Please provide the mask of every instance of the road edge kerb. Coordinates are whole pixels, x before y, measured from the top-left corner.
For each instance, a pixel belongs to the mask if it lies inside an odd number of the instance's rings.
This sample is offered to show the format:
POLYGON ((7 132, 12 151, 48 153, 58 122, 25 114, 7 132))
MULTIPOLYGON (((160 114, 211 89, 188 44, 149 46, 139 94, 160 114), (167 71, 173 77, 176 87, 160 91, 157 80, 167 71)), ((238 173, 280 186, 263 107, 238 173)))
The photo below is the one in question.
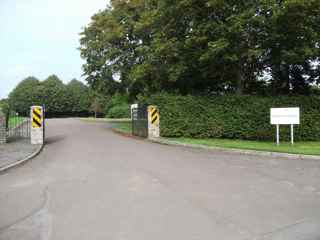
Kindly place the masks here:
POLYGON ((159 139, 147 139, 151 142, 164 145, 175 146, 185 147, 198 149, 213 150, 221 151, 231 153, 236 153, 245 155, 262 156, 267 156, 283 158, 299 160, 320 160, 320 156, 310 155, 294 154, 275 152, 261 151, 236 149, 219 147, 207 146, 203 145, 191 144, 181 143, 175 142, 161 138, 159 139))
POLYGON ((16 167, 21 165, 34 158, 43 150, 45 144, 43 144, 41 145, 37 148, 35 152, 34 152, 28 156, 21 160, 15 161, 17 162, 12 163, 0 168, 0 173, 2 173, 16 167))
POLYGON ((112 131, 117 134, 127 137, 136 139, 145 140, 154 143, 171 146, 176 146, 192 148, 197 149, 202 149, 214 151, 214 150, 219 151, 221 151, 229 153, 236 153, 244 155, 261 156, 269 156, 274 157, 291 159, 300 160, 320 160, 320 156, 310 155, 294 154, 275 152, 264 151, 260 151, 241 149, 226 148, 201 145, 193 144, 188 144, 175 142, 161 138, 157 139, 156 138, 150 139, 146 139, 134 136, 133 135, 129 133, 125 133, 113 128, 112 127, 112 131))
POLYGON ((145 138, 140 137, 132 135, 131 133, 126 133, 114 128, 111 128, 112 132, 113 132, 119 135, 130 138, 141 140, 145 140, 145 138))

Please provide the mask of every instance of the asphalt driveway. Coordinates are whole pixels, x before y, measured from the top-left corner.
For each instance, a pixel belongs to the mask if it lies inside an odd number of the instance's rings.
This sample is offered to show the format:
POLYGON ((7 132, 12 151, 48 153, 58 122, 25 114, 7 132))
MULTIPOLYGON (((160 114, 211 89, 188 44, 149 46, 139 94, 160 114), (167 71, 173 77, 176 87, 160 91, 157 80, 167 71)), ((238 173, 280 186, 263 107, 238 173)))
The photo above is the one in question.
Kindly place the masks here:
POLYGON ((89 123, 74 119, 48 120, 47 144, 41 154, 31 162, 0 175, 0 240, 110 240, 182 240, 197 239, 202 240, 215 239, 220 240, 229 239, 284 240, 313 240, 320 239, 320 160, 293 160, 241 155, 230 153, 166 146, 124 137, 113 133, 107 123, 89 123))

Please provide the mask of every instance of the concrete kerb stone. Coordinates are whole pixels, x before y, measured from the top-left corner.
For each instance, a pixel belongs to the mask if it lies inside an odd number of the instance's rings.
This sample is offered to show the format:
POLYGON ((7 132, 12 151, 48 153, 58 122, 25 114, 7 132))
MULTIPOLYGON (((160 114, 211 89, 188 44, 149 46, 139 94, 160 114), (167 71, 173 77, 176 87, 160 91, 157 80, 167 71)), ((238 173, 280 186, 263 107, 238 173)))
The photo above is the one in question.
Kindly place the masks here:
POLYGON ((44 144, 41 145, 36 149, 37 150, 25 158, 21 160, 19 160, 11 164, 9 164, 6 166, 0 168, 0 174, 13 168, 21 165, 34 158, 43 150, 44 146, 44 144))

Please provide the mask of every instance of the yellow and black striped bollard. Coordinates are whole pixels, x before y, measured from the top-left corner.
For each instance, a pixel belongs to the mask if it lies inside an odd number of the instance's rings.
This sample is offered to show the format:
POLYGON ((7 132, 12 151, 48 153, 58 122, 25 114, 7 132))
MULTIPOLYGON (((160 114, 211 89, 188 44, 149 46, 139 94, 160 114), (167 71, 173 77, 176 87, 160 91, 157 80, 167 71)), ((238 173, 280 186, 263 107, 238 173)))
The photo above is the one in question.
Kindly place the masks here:
POLYGON ((155 106, 149 106, 148 109, 148 137, 152 139, 152 138, 156 138, 160 137, 160 114, 158 108, 155 106))
POLYGON ((43 123, 42 118, 43 120, 42 108, 38 107, 34 107, 32 110, 32 127, 35 128, 41 128, 42 126, 42 121, 43 123))
POLYGON ((159 123, 159 113, 157 108, 155 107, 151 107, 151 123, 155 125, 158 125, 159 123))

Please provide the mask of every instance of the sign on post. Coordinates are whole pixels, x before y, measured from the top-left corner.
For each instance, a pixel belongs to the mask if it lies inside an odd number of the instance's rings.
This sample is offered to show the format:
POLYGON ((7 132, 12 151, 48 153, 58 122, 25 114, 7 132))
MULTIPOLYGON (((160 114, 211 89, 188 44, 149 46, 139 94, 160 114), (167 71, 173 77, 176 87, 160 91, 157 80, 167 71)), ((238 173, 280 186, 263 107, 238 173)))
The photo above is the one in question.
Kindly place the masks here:
POLYGON ((300 109, 301 108, 298 107, 294 108, 271 108, 270 113, 270 120, 272 125, 276 125, 276 133, 277 145, 279 145, 280 141, 280 125, 290 125, 291 127, 291 143, 294 144, 294 125, 299 125, 300 123, 300 109))

